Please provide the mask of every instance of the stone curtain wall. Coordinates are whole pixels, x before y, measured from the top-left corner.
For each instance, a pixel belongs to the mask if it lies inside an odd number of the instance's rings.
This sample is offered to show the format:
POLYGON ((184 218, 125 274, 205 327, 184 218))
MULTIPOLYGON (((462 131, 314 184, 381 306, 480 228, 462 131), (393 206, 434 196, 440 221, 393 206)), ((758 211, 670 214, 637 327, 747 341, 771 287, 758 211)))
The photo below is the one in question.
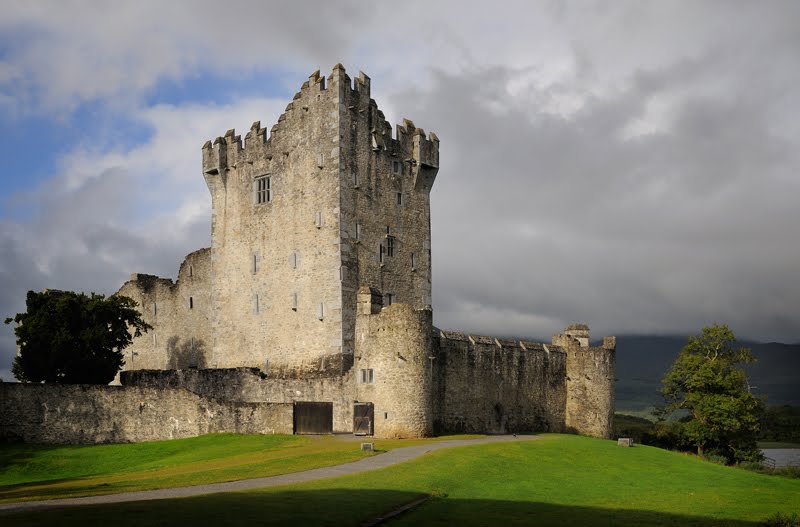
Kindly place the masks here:
POLYGON ((166 388, 81 385, 55 385, 3 383, 0 387, 0 440, 52 444, 116 443, 162 440, 190 437, 211 433, 292 433, 292 405, 283 403, 258 403, 210 400, 182 389, 166 388))
MULTIPOLYGON (((191 370, 151 370, 122 372, 121 379, 122 385, 143 387, 154 389, 169 389, 182 388, 201 397, 244 403, 271 403, 288 405, 290 409, 294 401, 333 402, 333 432, 352 432, 353 411, 352 406, 354 398, 353 382, 350 377, 341 375, 297 378, 279 378, 262 372, 254 368, 232 368, 225 369, 191 370)), ((288 434, 292 433, 291 422, 288 434)))
POLYGON ((506 433, 536 431, 560 432, 564 430, 566 391, 566 354, 556 346, 499 339, 492 337, 467 335, 453 332, 441 332, 436 339, 434 401, 435 433, 459 432, 470 433, 506 433))

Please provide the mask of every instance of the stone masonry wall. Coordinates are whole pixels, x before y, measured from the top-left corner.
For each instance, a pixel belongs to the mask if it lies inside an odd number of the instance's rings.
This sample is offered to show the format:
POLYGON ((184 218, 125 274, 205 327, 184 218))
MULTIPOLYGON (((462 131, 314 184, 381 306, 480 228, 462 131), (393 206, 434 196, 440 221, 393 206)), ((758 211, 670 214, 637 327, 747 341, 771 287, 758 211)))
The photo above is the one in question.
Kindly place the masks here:
POLYGON ((566 391, 566 354, 557 346, 448 332, 442 332, 434 339, 435 353, 434 413, 436 433, 505 433, 529 431, 542 431, 559 432, 564 430, 566 391))
POLYGON ((210 295, 211 291, 211 254, 209 249, 201 249, 188 255, 180 266, 177 282, 150 275, 133 274, 117 293, 135 299, 144 320, 153 326, 152 330, 135 339, 125 352, 125 370, 138 369, 200 368, 211 367, 210 295))
POLYGON ((212 316, 214 357, 213 362, 222 368, 246 366, 299 374, 313 373, 320 370, 341 370, 350 364, 342 356, 342 319, 340 238, 339 155, 339 100, 337 87, 315 72, 288 105, 269 135, 259 122, 254 123, 244 141, 232 130, 203 147, 203 173, 212 196, 213 306, 212 316), (257 188, 259 178, 268 178, 269 195, 259 202, 257 188))
POLYGON ((61 444, 112 443, 163 440, 197 436, 202 434, 228 432, 253 434, 292 433, 292 404, 258 403, 210 400, 182 389, 166 388, 78 385, 58 385, 3 383, 0 387, 0 441, 22 441, 32 443, 61 444))
POLYGON ((266 402, 291 405, 296 401, 333 402, 333 432, 352 432, 354 385, 349 376, 308 376, 300 378, 279 378, 272 375, 267 375, 255 368, 229 368, 231 369, 183 370, 144 370, 123 372, 121 376, 122 385, 161 389, 169 389, 182 388, 201 397, 227 401, 251 403, 262 403, 266 402))

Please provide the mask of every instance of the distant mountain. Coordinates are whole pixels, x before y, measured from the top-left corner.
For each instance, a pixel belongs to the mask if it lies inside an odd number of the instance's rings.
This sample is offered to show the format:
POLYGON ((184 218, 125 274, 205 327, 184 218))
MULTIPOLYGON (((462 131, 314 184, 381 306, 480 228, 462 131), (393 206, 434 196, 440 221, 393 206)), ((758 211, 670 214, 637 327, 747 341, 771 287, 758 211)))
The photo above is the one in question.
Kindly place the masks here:
MULTIPOLYGON (((616 391, 616 411, 640 412, 660 403, 661 399, 657 392, 661 386, 660 381, 687 341, 687 337, 665 336, 617 336, 616 391)), ((748 374, 753 392, 767 397, 767 405, 800 405, 800 344, 760 343, 741 341, 740 345, 750 347, 759 362, 747 367, 748 374)))

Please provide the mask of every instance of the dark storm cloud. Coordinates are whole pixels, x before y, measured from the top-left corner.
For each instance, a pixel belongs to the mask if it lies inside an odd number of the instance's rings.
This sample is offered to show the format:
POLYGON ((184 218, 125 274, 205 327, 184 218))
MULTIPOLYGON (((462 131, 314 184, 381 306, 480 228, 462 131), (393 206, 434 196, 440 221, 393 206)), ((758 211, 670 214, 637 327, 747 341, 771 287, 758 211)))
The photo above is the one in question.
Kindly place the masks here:
POLYGON ((525 97, 502 96, 517 72, 499 65, 462 76, 440 73, 431 91, 402 94, 392 103, 435 130, 442 140, 442 167, 433 193, 435 313, 440 326, 517 334, 546 335, 571 320, 586 321, 602 332, 687 332, 713 321, 729 323, 742 334, 757 338, 797 340, 800 326, 800 285, 792 279, 800 259, 794 226, 800 224, 800 212, 793 202, 798 190, 796 167, 800 165, 798 142, 778 133, 770 116, 773 101, 782 101, 782 87, 762 78, 751 78, 747 67, 737 72, 726 70, 732 57, 711 55, 705 60, 660 71, 641 71, 631 86, 610 96, 590 98, 571 115, 552 115, 526 102, 547 99, 548 94, 532 92, 525 97), (628 137, 625 131, 654 97, 682 93, 672 104, 662 130, 628 137), (732 76, 735 81, 712 96, 693 88, 709 79, 732 76), (497 98, 496 104, 487 104, 487 97, 497 98))

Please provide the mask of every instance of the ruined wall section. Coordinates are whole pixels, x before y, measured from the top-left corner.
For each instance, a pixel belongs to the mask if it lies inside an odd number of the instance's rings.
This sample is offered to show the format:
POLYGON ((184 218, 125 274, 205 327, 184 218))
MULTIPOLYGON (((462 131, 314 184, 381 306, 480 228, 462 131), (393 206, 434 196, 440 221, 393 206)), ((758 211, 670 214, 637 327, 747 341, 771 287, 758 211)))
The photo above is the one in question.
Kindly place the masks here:
POLYGON ((329 401, 333 403, 333 432, 352 432, 354 385, 350 376, 305 376, 301 378, 279 378, 272 374, 266 375, 257 368, 230 368, 226 369, 151 371, 138 371, 124 372, 121 377, 122 385, 160 389, 184 389, 203 398, 246 403, 271 403, 292 405, 296 401, 329 401))
POLYGON ((177 281, 136 273, 119 289, 118 294, 130 297, 136 301, 143 319, 154 328, 135 339, 125 351, 124 370, 139 369, 193 368, 210 367, 211 332, 210 327, 211 305, 211 250, 206 248, 193 252, 186 257, 180 267, 177 281))
POLYGON ((283 373, 287 376, 325 371, 339 375, 348 365, 342 356, 342 331, 341 264, 339 244, 339 100, 337 90, 328 88, 323 77, 316 71, 303 86, 272 128, 269 137, 258 121, 254 123, 244 141, 232 130, 203 146, 203 172, 212 197, 212 242, 214 283, 212 292, 213 364, 217 367, 250 366, 283 373), (264 184, 269 196, 259 203, 257 181, 266 177, 264 184))
POLYGON ((22 441, 30 443, 64 444, 117 443, 175 439, 222 432, 253 434, 292 433, 292 404, 257 403, 213 400, 204 398, 183 389, 139 387, 0 383, 0 441, 22 441))
POLYGON ((432 340, 432 312, 428 309, 416 310, 405 304, 392 304, 373 314, 363 311, 358 315, 356 323, 356 353, 351 382, 356 383, 356 401, 372 402, 374 406, 374 433, 376 437, 395 437, 402 438, 428 436, 433 433, 433 408, 432 404, 433 368, 431 352, 432 340))
POLYGON ((602 346, 589 346, 589 327, 583 324, 573 324, 566 329, 564 333, 553 336, 553 343, 562 347, 567 354, 567 379, 566 424, 568 430, 601 438, 610 438, 613 432, 615 360, 616 342, 615 337, 604 337, 602 346))
POLYGON ((405 303, 419 310, 431 305, 431 259, 430 194, 438 169, 439 139, 431 132, 429 139, 423 130, 408 120, 397 126, 395 134, 371 95, 371 80, 361 72, 352 82, 342 66, 337 64, 330 79, 331 88, 335 87, 342 102, 339 109, 342 136, 340 162, 341 200, 341 250, 344 273, 342 285, 343 305, 343 336, 345 348, 352 348, 353 342, 357 289, 365 285, 381 291, 387 306, 390 302, 405 303))
POLYGON ((510 433, 534 431, 560 432, 564 430, 566 394, 566 355, 558 346, 442 331, 434 339, 435 358, 434 409, 436 433, 510 433))

